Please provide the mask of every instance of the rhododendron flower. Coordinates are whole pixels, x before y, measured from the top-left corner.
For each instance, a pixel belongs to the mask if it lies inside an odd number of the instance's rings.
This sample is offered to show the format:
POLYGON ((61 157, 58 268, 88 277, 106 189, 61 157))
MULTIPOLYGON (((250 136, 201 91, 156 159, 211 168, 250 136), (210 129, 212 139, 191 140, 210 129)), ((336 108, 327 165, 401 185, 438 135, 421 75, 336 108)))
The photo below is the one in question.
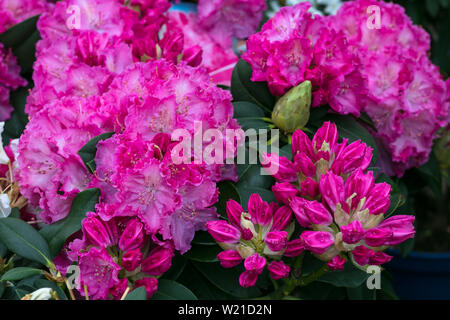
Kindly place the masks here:
MULTIPOLYGON (((288 241, 292 234, 294 227, 292 223, 292 210, 287 206, 278 207, 277 205, 265 203, 258 194, 252 194, 248 203, 248 212, 245 212, 241 206, 235 200, 229 200, 226 207, 228 219, 228 222, 223 220, 208 222, 207 227, 208 231, 211 235, 225 251, 218 254, 217 257, 223 267, 228 268, 234 267, 240 264, 244 260, 245 271, 241 275, 239 279, 240 286, 249 287, 255 285, 259 274, 263 271, 268 259, 278 259, 282 257, 288 246, 288 241)), ((278 263, 272 265, 271 275, 275 279, 286 277, 289 272, 289 268, 278 263)))
POLYGON ((199 25, 203 28, 210 31, 224 47, 230 47, 232 43, 232 38, 235 37, 243 39, 248 37, 256 31, 262 18, 263 11, 266 9, 266 0, 200 0, 198 6, 199 25))
POLYGON ((271 92, 275 95, 281 96, 291 88, 307 80, 311 81, 313 88, 312 107, 328 104, 336 111, 343 114, 351 113, 358 116, 363 102, 365 87, 363 79, 359 71, 359 60, 348 47, 346 38, 342 32, 328 28, 327 18, 308 13, 311 4, 304 2, 291 7, 284 7, 262 27, 261 31, 249 37, 247 44, 247 51, 243 54, 242 58, 251 64, 253 70, 252 81, 267 81, 271 92))
POLYGON ((45 0, 0 0, 0 33, 2 33, 12 26, 21 22, 31 17, 42 13, 49 10, 53 5, 45 0))

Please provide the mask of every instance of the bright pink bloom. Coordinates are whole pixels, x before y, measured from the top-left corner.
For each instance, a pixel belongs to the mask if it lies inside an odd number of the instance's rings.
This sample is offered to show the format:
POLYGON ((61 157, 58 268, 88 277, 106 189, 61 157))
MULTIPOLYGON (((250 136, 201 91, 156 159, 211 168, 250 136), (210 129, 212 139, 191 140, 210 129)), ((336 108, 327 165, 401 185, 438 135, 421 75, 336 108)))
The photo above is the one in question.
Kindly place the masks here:
POLYGON ((257 272, 245 270, 247 271, 242 272, 239 278, 239 283, 242 287, 247 288, 255 285, 258 277, 258 276, 257 272))
MULTIPOLYGON (((79 262, 80 272, 80 283, 83 288, 86 285, 89 296, 92 299, 104 299, 107 297, 109 290, 119 283, 118 274, 121 269, 108 254, 105 249, 101 248, 91 247, 88 252, 80 254, 79 262)), ((84 293, 83 289, 79 291, 84 293)))
POLYGON ((141 250, 138 248, 133 250, 125 252, 123 256, 122 257, 122 267, 126 270, 131 272, 133 271, 141 264, 142 260, 142 254, 141 250))
POLYGON ((140 247, 144 238, 143 227, 142 223, 135 219, 131 219, 128 223, 123 232, 118 243, 121 250, 126 251, 132 250, 140 247))
POLYGON ((300 238, 301 239, 296 239, 288 242, 287 245, 287 247, 284 253, 284 256, 291 257, 295 257, 301 254, 305 249, 305 245, 304 241, 300 238))
POLYGON ((322 231, 304 231, 300 236, 304 243, 306 249, 312 252, 317 254, 321 254, 325 252, 328 248, 334 244, 334 238, 332 234, 328 232, 322 231))
POLYGON ((221 251, 217 256, 219 260, 222 267, 227 268, 231 268, 241 263, 242 259, 238 251, 232 250, 221 251))
POLYGON ((216 221, 210 221, 206 224, 208 231, 214 239, 218 242, 230 243, 234 243, 238 242, 241 236, 241 232, 237 228, 222 220, 216 221))
POLYGON ((286 248, 288 240, 287 237, 287 232, 285 231, 272 231, 267 234, 265 238, 265 242, 269 249, 274 252, 278 252, 286 248))
POLYGON ((393 246, 413 237, 415 233, 413 223, 416 217, 408 215, 397 215, 389 218, 385 220, 379 224, 378 228, 386 230, 391 232, 391 236, 386 240, 385 245, 393 246))
POLYGON ((100 247, 105 248, 112 244, 109 234, 103 223, 92 215, 82 220, 82 228, 86 241, 96 246, 100 247))
MULTIPOLYGON (((342 239, 345 243, 349 244, 353 244, 357 243, 364 237, 365 233, 365 232, 360 221, 357 220, 353 221, 347 225, 339 227, 342 233, 342 239)), ((365 239, 366 240, 367 238, 367 233, 365 239)), ((370 245, 369 242, 368 245, 370 245)))
POLYGON ((373 250, 366 247, 362 245, 360 245, 353 249, 351 254, 352 254, 355 261, 357 263, 362 266, 367 265, 372 256, 374 256, 375 252, 373 250))
POLYGON ((150 275, 158 276, 164 273, 171 267, 171 263, 174 253, 172 249, 158 246, 151 251, 146 259, 142 262, 142 271, 150 275))
POLYGON ((344 269, 344 265, 345 265, 346 261, 345 259, 338 255, 334 257, 327 263, 327 266, 332 270, 336 271, 340 271, 344 269))
POLYGON ((388 255, 385 253, 381 251, 377 251, 379 252, 375 252, 375 254, 370 258, 369 263, 372 265, 381 265, 386 263, 390 261, 393 257, 388 255))
POLYGON ((290 272, 290 267, 286 265, 283 261, 273 261, 269 264, 268 269, 269 270, 271 277, 275 280, 276 280, 288 277, 290 272))
POLYGON ((322 225, 326 225, 326 226, 330 225, 333 221, 333 218, 329 211, 325 207, 324 205, 317 201, 308 201, 308 200, 304 202, 304 211, 307 217, 308 217, 312 224, 322 225))
POLYGON ((282 182, 284 183, 275 183, 275 184, 272 188, 272 193, 273 191, 275 197, 278 201, 287 205, 289 205, 289 204, 291 200, 292 199, 299 194, 299 192, 297 188, 290 183, 286 182, 282 182))
POLYGON ((244 262, 244 266, 247 271, 251 271, 256 273, 257 274, 261 274, 266 264, 266 259, 259 255, 259 254, 256 253, 251 256, 247 257, 244 262))
POLYGON ((253 222, 262 226, 268 225, 272 219, 272 210, 267 203, 262 200, 259 194, 254 193, 250 197, 248 203, 248 212, 252 218, 253 222))
POLYGON ((367 230, 364 236, 364 241, 368 246, 373 247, 378 247, 384 245, 388 239, 392 236, 392 232, 388 230, 381 228, 377 227, 379 228, 374 228, 367 230))
POLYGON ((290 207, 288 206, 283 206, 279 208, 278 208, 273 215, 272 225, 271 230, 275 231, 279 231, 284 230, 290 225, 292 218, 292 211, 290 207))
POLYGON ((227 216, 229 223, 236 227, 240 227, 240 222, 242 213, 244 213, 244 210, 241 205, 232 199, 231 199, 227 201, 226 208, 227 216))

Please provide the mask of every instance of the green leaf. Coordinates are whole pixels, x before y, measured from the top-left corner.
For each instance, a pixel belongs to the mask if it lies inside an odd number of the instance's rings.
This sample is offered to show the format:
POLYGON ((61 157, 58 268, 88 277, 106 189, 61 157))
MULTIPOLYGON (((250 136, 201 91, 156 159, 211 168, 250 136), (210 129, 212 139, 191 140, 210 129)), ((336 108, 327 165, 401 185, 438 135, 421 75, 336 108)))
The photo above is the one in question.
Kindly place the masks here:
POLYGON ((406 196, 402 191, 398 184, 396 183, 389 177, 383 173, 377 178, 376 182, 378 183, 385 182, 391 185, 390 204, 390 206, 388 210, 387 210, 385 214, 385 218, 387 218, 393 215, 399 207, 400 207, 404 204, 406 200, 406 196))
POLYGON ((175 255, 172 260, 172 264, 169 270, 163 274, 162 278, 176 281, 180 276, 183 272, 188 262, 188 261, 184 256, 179 254, 180 253, 175 253, 175 255))
POLYGON ((25 222, 19 219, 13 218, 0 219, 0 240, 7 246, 9 250, 24 258, 41 263, 49 267, 54 267, 50 257, 50 251, 47 243, 45 240, 35 229, 25 222))
POLYGON ((73 201, 69 214, 64 220, 48 226, 40 230, 41 235, 48 241, 52 257, 58 255, 66 240, 71 235, 81 229, 81 222, 86 216, 86 212, 91 212, 95 210, 95 206, 98 202, 100 195, 100 190, 96 188, 92 188, 84 191, 78 194, 73 201))
POLYGON ((15 25, 0 35, 0 41, 8 48, 14 48, 19 46, 25 42, 36 30, 36 24, 39 17, 38 15, 30 18, 20 23, 15 25))
POLYGON ((0 299, 2 298, 4 291, 5 293, 6 284, 5 282, 0 282, 0 299))
POLYGON ((372 163, 374 166, 378 159, 378 149, 376 143, 374 139, 367 129, 360 124, 357 120, 350 116, 334 115, 326 115, 325 119, 335 123, 337 127, 339 134, 341 138, 347 138, 349 141, 349 143, 360 140, 369 146, 373 149, 373 154, 372 163))
POLYGON ((21 68, 21 74, 31 74, 33 65, 36 59, 36 43, 41 39, 39 31, 35 30, 21 45, 13 49, 13 53, 17 58, 18 63, 21 68))
POLYGON ((93 174, 96 168, 95 162, 95 158, 97 150, 97 145, 100 140, 105 140, 109 138, 113 135, 114 135, 114 132, 107 132, 109 133, 104 133, 92 139, 85 144, 78 152, 78 153, 88 169, 89 169, 93 174))
POLYGON ((68 298, 64 291, 55 283, 45 279, 36 279, 34 282, 34 286, 38 288, 51 288, 56 291, 57 294, 59 299, 62 300, 68 300, 68 298))
POLYGON ((192 248, 187 252, 183 255, 187 258, 194 261, 203 262, 214 262, 218 261, 217 258, 217 254, 223 251, 218 245, 206 245, 192 244, 192 248))
POLYGON ((10 103, 14 110, 11 115, 10 119, 5 122, 5 126, 4 131, 2 135, 2 140, 4 145, 8 145, 10 140, 10 139, 14 139, 19 138, 22 134, 28 121, 28 117, 24 110, 27 99, 31 85, 26 87, 20 88, 10 93, 10 103))
POLYGON ((147 295, 146 288, 143 286, 135 289, 129 293, 127 295, 124 300, 147 300, 147 295))
POLYGON ((265 82, 255 82, 251 81, 252 70, 250 65, 243 60, 239 60, 234 69, 232 74, 231 85, 231 91, 234 101, 246 101, 251 102, 259 106, 264 110, 269 113, 272 111, 275 103, 275 99, 270 92, 265 82))
POLYGON ((268 175, 261 175, 261 171, 265 172, 261 166, 257 164, 253 164, 248 166, 244 172, 242 172, 239 178, 239 182, 237 184, 238 189, 241 188, 249 188, 253 187, 266 189, 270 189, 273 184, 274 184, 275 180, 272 176, 268 175))
POLYGON ((231 103, 233 104, 234 112, 233 117, 236 118, 247 118, 251 117, 256 118, 261 118, 265 116, 264 111, 257 105, 253 103, 245 101, 239 101, 231 103))
POLYGON ((217 186, 219 190, 219 199, 215 206, 217 208, 217 212, 222 216, 226 217, 226 204, 229 199, 233 199, 239 203, 241 202, 241 199, 238 191, 236 187, 233 182, 227 181, 223 181, 219 183, 218 182, 217 186))
POLYGON ((42 274, 43 272, 42 270, 33 268, 25 267, 18 267, 10 270, 3 275, 0 280, 3 281, 14 281, 19 280, 30 277, 36 275, 42 274))
POLYGON ((221 267, 219 263, 206 263, 196 262, 192 261, 193 266, 207 279, 218 288, 226 293, 238 298, 253 298, 261 295, 261 291, 256 287, 244 288, 239 285, 239 276, 243 269, 242 265, 240 266, 228 269, 221 267))
POLYGON ((1 241, 0 244, 0 258, 4 258, 6 256, 7 252, 7 248, 1 241))
POLYGON ((263 129, 269 130, 269 123, 265 121, 261 118, 256 118, 248 117, 246 118, 237 118, 237 120, 243 131, 244 130, 245 131, 249 129, 255 129, 258 134, 258 130, 263 129))
POLYGON ((426 6, 427 10, 430 14, 432 17, 436 17, 439 11, 439 5, 438 1, 434 0, 426 0, 426 6))
POLYGON ((152 300, 197 300, 197 297, 189 289, 177 282, 171 280, 161 279, 158 282, 158 291, 153 295, 152 300))
POLYGON ((357 287, 363 284, 367 279, 370 275, 359 269, 354 266, 351 262, 346 262, 344 270, 340 271, 331 271, 320 277, 317 281, 328 283, 333 285, 337 287, 348 287, 352 288, 357 287))

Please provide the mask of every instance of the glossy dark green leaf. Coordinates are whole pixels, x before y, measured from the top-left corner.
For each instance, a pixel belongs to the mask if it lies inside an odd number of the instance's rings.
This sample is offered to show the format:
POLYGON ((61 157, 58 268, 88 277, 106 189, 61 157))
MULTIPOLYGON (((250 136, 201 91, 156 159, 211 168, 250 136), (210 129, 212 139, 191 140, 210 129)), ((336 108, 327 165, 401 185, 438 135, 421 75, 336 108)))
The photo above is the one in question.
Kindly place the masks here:
POLYGON ((270 113, 273 109, 275 103, 275 99, 270 92, 265 82, 255 82, 251 81, 252 70, 250 65, 246 62, 242 60, 239 60, 234 69, 232 74, 231 85, 231 91, 234 101, 246 101, 251 102, 259 106, 265 111, 270 113))
POLYGON ((197 300, 197 297, 189 289, 177 282, 170 280, 162 279, 158 281, 158 291, 153 295, 152 300, 197 300))
POLYGON ((105 140, 109 138, 113 135, 114 135, 114 132, 108 132, 100 135, 92 139, 85 144, 78 152, 78 153, 88 169, 93 173, 95 171, 96 167, 95 162, 95 158, 97 150, 97 145, 100 140, 105 140))
POLYGON ((127 295, 124 300, 147 300, 147 295, 146 288, 142 286, 135 289, 129 293, 127 295))
POLYGON ((35 229, 25 222, 16 218, 5 218, 0 220, 0 241, 11 251, 24 258, 41 263, 47 266, 52 266, 51 257, 49 247, 46 241, 35 229))
POLYGON ((246 101, 238 101, 233 103, 232 102, 234 111, 233 116, 235 118, 247 118, 252 117, 257 118, 261 118, 265 116, 263 109, 262 109, 257 105, 253 103, 246 101))
POLYGON ((218 261, 217 258, 217 254, 223 251, 218 245, 207 245, 193 244, 191 249, 186 253, 183 255, 187 258, 194 261, 203 262, 214 262, 218 261))
POLYGON ((344 270, 340 271, 330 271, 322 276, 317 281, 328 283, 338 287, 348 287, 352 288, 357 287, 365 283, 369 275, 369 274, 355 267, 351 262, 346 262, 344 270))
POLYGON ((221 267, 219 263, 210 263, 192 262, 193 266, 209 281, 218 288, 226 293, 238 298, 253 298, 261 295, 261 291, 256 287, 244 288, 240 286, 238 281, 240 273, 244 270, 242 266, 240 266, 228 269, 221 267))
POLYGON ((10 103, 14 110, 11 115, 10 119, 8 119, 5 123, 4 131, 2 135, 2 140, 4 145, 8 145, 10 140, 11 139, 15 139, 20 137, 23 132, 28 121, 28 117, 24 110, 27 98, 29 94, 29 90, 31 86, 20 88, 10 93, 10 103))
POLYGON ((274 184, 275 180, 272 176, 265 174, 261 174, 266 172, 259 164, 253 164, 248 166, 246 170, 240 176, 237 185, 238 188, 251 188, 253 187, 266 189, 270 189, 273 184, 274 184))
POLYGON ((8 48, 14 48, 19 46, 25 42, 36 30, 36 24, 39 16, 34 16, 10 28, 0 35, 0 41, 8 48))
POLYGON ((225 217, 226 215, 226 204, 229 199, 233 199, 239 203, 241 202, 241 199, 238 191, 236 187, 233 182, 228 181, 224 181, 217 184, 219 191, 219 201, 214 205, 217 209, 217 211, 220 215, 225 217))
POLYGON ((86 213, 95 211, 95 206, 98 202, 100 195, 100 190, 96 188, 92 188, 84 191, 78 194, 73 201, 69 214, 64 220, 48 226, 40 230, 40 232, 44 238, 48 241, 52 257, 58 255, 66 239, 74 233, 81 229, 81 221, 86 217, 86 213))
POLYGON ((11 269, 4 274, 3 275, 0 280, 3 281, 15 281, 27 278, 36 275, 42 274, 43 272, 42 270, 33 268, 25 267, 19 267, 11 269))

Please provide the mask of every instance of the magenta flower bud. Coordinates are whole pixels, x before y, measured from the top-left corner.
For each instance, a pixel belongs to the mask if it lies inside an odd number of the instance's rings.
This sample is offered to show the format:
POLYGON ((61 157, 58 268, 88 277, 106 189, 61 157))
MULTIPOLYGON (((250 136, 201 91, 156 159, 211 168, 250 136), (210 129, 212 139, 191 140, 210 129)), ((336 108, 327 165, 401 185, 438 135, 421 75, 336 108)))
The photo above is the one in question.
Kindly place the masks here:
POLYGON ((231 199, 227 201, 226 208, 227 215, 229 223, 234 226, 238 228, 240 227, 241 216, 243 212, 245 212, 241 205, 239 203, 232 199, 231 199))
POLYGON ((197 67, 202 61, 202 55, 203 51, 201 47, 197 45, 196 45, 184 50, 183 53, 182 60, 186 61, 187 64, 193 67, 197 67))
POLYGON ((305 201, 305 206, 304 208, 305 212, 312 224, 323 225, 327 226, 331 224, 333 222, 333 218, 330 212, 325 207, 323 204, 317 201, 305 201))
POLYGON ((296 198, 293 198, 290 204, 290 206, 297 220, 302 227, 307 228, 311 226, 311 221, 307 215, 305 209, 306 204, 307 200, 304 199, 299 197, 294 197, 296 198))
POLYGON ((313 159, 315 154, 312 146, 313 146, 311 141, 307 135, 301 130, 297 130, 292 134, 291 143, 291 147, 292 153, 294 156, 298 153, 303 152, 311 159, 313 159))
POLYGON ((374 228, 367 230, 366 234, 364 236, 364 240, 367 245, 371 247, 378 247, 384 245, 387 240, 392 236, 392 232, 386 229, 385 229, 378 227, 379 228, 374 228))
POLYGON ((354 221, 345 226, 341 226, 342 239, 345 243, 350 244, 354 244, 359 242, 363 237, 365 233, 365 231, 362 226, 361 222, 357 220, 354 221))
POLYGON ((324 231, 304 231, 300 237, 303 241, 305 245, 305 249, 306 249, 316 254, 323 254, 328 248, 334 244, 334 237, 331 233, 324 231))
POLYGON ((290 225, 292 218, 292 211, 290 207, 288 206, 282 206, 274 213, 273 218, 272 226, 271 230, 274 231, 279 231, 284 230, 290 225))
POLYGON ((294 162, 295 168, 305 176, 307 177, 311 177, 315 176, 316 168, 313 162, 305 153, 302 152, 297 154, 294 157, 294 162))
POLYGON ((243 229, 241 235, 242 239, 248 241, 252 239, 254 235, 253 236, 253 232, 250 229, 246 228, 248 229, 243 229))
POLYGON ((285 231, 272 231, 267 234, 264 241, 270 250, 274 252, 278 252, 284 249, 287 245, 287 232, 285 231))
MULTIPOLYGON (((334 147, 337 142, 338 138, 338 134, 336 125, 335 124, 328 121, 323 124, 321 128, 319 128, 313 138, 312 143, 316 152, 318 152, 323 146, 325 142, 328 146, 329 150, 333 150, 334 147)), ((325 159, 328 160, 330 159, 325 159)))
POLYGON ((122 257, 122 267, 126 270, 131 272, 132 271, 136 269, 142 262, 142 253, 140 249, 136 247, 136 249, 129 251, 125 252, 123 256, 122 257))
POLYGON ((346 188, 346 196, 349 197, 355 193, 356 195, 352 200, 351 208, 356 209, 361 199, 368 196, 370 191, 374 185, 374 180, 372 171, 370 171, 365 175, 361 169, 357 169, 350 175, 345 184, 346 188))
POLYGON ((158 276, 166 272, 171 266, 171 262, 174 255, 173 249, 167 248, 162 247, 158 246, 151 251, 146 259, 142 262, 142 271, 150 275, 158 276))
POLYGON ((288 277, 290 272, 290 267, 286 265, 283 261, 273 261, 269 264, 268 269, 271 277, 275 280, 276 280, 288 277))
POLYGON ((280 182, 293 182, 297 180, 297 172, 293 163, 285 157, 281 157, 274 153, 272 154, 265 154, 263 160, 261 164, 264 169, 271 175, 280 182))
POLYGON ((397 215, 384 220, 378 227, 389 231, 393 233, 389 238, 384 244, 389 246, 393 246, 413 237, 414 237, 415 232, 413 223, 416 217, 409 215, 397 215))
POLYGON ((374 185, 369 194, 366 200, 365 204, 364 209, 368 209, 370 214, 375 215, 381 214, 386 212, 390 205, 390 196, 391 188, 389 184, 385 183, 379 183, 374 185))
POLYGON ((319 184, 314 180, 310 178, 307 178, 307 179, 301 182, 300 185, 300 194, 304 197, 308 197, 315 198, 319 193, 319 184))
POLYGON ((128 222, 119 240, 119 248, 124 251, 127 251, 139 248, 142 243, 144 236, 143 229, 143 225, 138 219, 133 219, 128 222))
POLYGON ((372 157, 372 148, 369 147, 364 143, 359 140, 355 141, 344 148, 338 157, 338 160, 343 160, 342 173, 348 173, 354 170, 359 168, 363 171, 367 170, 370 164, 372 157))
POLYGON ((272 218, 272 211, 270 207, 267 203, 262 200, 260 195, 255 193, 250 196, 248 203, 248 212, 250 215, 253 222, 262 226, 266 226, 271 222, 272 218))
POLYGON ((296 239, 291 241, 290 240, 287 244, 287 247, 283 255, 287 257, 295 257, 301 254, 305 249, 305 245, 302 239, 296 239))
POLYGON ((322 199, 327 204, 333 213, 336 209, 336 205, 341 202, 345 200, 344 185, 344 181, 341 177, 330 172, 328 172, 324 175, 322 175, 319 184, 320 193, 322 194, 322 199))
POLYGON ((327 265, 330 269, 334 271, 338 271, 343 270, 345 265, 346 261, 345 259, 338 255, 337 255, 331 259, 327 264, 327 265))
POLYGON ((255 285, 258 277, 258 275, 256 272, 252 271, 245 271, 240 275, 239 280, 239 282, 242 287, 246 288, 251 287, 255 285))
POLYGON ((355 261, 357 263, 362 266, 366 265, 368 264, 370 259, 375 253, 374 251, 362 245, 361 245, 359 246, 358 246, 352 250, 352 254, 355 261))
POLYGON ((390 261, 393 257, 381 251, 379 251, 374 253, 374 255, 370 257, 369 264, 372 265, 381 265, 390 261))
POLYGON ((82 220, 82 227, 83 233, 87 241, 91 243, 96 246, 105 248, 112 244, 107 230, 102 222, 98 219, 93 216, 90 216, 82 220))
POLYGON ((155 278, 146 278, 148 277, 140 279, 136 281, 135 282, 135 288, 141 287, 145 287, 146 289, 147 295, 147 299, 150 299, 154 293, 158 290, 158 280, 155 278))
POLYGON ((275 183, 275 184, 272 188, 272 192, 273 192, 276 199, 280 202, 284 204, 289 205, 290 201, 299 194, 299 192, 297 188, 290 183, 286 182, 282 183, 275 183))
POLYGON ((256 273, 257 274, 261 274, 265 266, 266 262, 265 258, 264 258, 257 253, 256 253, 244 259, 244 266, 247 271, 251 271, 256 273))
POLYGON ((223 220, 219 220, 215 221, 207 221, 206 226, 208 231, 211 235, 217 242, 232 243, 236 243, 240 240, 241 234, 239 230, 235 227, 229 224, 223 220))
POLYGON ((222 267, 227 268, 231 268, 241 263, 242 259, 238 251, 234 250, 227 250, 220 252, 217 256, 218 260, 219 260, 222 267))

